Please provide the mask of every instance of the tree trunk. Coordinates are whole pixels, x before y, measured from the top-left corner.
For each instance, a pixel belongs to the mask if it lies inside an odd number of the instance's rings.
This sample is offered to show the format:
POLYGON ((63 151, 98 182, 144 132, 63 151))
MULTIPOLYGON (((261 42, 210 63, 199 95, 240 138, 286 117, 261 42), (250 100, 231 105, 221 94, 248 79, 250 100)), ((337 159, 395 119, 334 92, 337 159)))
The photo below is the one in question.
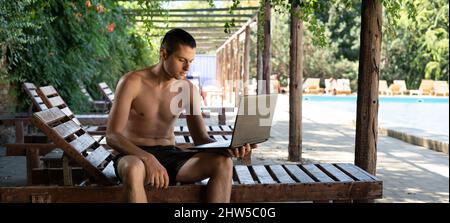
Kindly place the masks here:
POLYGON ((368 0, 362 2, 361 21, 360 52, 358 82, 357 113, 355 148, 355 164, 370 173, 376 175, 377 146, 378 124, 378 85, 380 70, 380 56, 382 37, 382 5, 380 0, 368 0))
POLYGON ((303 34, 303 23, 297 16, 300 8, 297 4, 293 5, 294 13, 291 14, 291 28, 290 35, 291 39, 290 50, 290 71, 289 76, 290 80, 289 85, 289 117, 290 115, 289 124, 289 161, 301 161, 302 145, 302 90, 303 68, 303 46, 302 42, 303 34))

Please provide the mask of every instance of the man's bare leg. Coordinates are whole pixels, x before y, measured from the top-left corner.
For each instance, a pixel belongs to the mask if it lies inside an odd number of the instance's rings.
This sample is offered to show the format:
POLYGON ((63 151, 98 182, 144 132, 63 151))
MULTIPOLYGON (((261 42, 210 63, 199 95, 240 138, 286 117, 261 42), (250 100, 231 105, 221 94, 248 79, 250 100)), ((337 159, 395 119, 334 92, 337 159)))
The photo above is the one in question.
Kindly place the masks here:
POLYGON ((206 153, 198 153, 186 162, 180 169, 176 177, 176 182, 194 182, 208 178, 210 178, 207 185, 207 202, 215 203, 224 202, 230 202, 232 182, 232 173, 233 163, 230 157, 218 154, 204 152, 206 153))
POLYGON ((146 174, 145 169, 144 163, 136 156, 129 155, 123 157, 119 160, 118 167, 119 175, 123 182, 124 188, 124 194, 125 198, 124 198, 126 202, 139 203, 144 203, 148 202, 144 186, 144 182, 146 174))

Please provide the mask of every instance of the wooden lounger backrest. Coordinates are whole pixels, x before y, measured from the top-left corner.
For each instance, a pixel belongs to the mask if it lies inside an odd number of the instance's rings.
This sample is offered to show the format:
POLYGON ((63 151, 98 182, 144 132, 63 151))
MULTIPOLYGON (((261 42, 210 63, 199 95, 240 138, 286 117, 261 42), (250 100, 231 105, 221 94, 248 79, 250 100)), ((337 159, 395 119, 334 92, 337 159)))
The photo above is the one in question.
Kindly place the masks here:
POLYGON ((59 147, 64 150, 65 154, 77 163, 99 183, 105 185, 115 184, 115 175, 113 165, 113 154, 102 146, 93 138, 78 124, 57 107, 52 108, 39 112, 34 113, 31 119, 32 123, 40 129, 59 147))
POLYGON ((22 84, 23 89, 30 98, 32 102, 33 106, 36 110, 37 111, 47 110, 48 108, 39 95, 38 96, 37 87, 32 83, 26 82, 22 84))
POLYGON ((93 102, 94 100, 87 90, 85 86, 84 85, 80 85, 81 91, 83 94, 84 95, 86 96, 89 101, 89 102, 93 102))
POLYGON ((66 115, 76 123, 76 124, 81 125, 81 122, 76 118, 75 117, 74 113, 71 111, 66 103, 58 93, 54 87, 50 85, 51 86, 46 86, 38 88, 37 92, 40 97, 41 97, 47 107, 50 108, 56 107, 58 108, 66 115))
POLYGON ((114 93, 110 88, 105 82, 102 82, 98 84, 99 89, 106 100, 108 100, 111 105, 114 101, 114 93))

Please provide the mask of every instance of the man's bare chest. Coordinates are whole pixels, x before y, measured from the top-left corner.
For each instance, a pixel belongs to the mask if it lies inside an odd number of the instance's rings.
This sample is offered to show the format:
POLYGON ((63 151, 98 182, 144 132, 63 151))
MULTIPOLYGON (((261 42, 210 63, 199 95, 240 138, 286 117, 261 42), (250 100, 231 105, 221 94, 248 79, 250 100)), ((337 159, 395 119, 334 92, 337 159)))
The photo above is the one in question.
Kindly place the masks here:
POLYGON ((138 117, 146 119, 170 119, 178 116, 182 111, 182 103, 178 103, 177 96, 176 94, 169 92, 160 93, 156 92, 148 92, 145 94, 141 94, 132 101, 131 108, 138 117))

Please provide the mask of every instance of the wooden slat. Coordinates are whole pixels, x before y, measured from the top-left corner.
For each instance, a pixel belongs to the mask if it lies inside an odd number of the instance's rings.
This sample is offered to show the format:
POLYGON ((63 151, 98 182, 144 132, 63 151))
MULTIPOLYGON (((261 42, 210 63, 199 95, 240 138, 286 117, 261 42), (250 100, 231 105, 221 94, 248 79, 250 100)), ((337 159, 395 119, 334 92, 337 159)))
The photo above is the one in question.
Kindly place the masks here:
POLYGON ((220 127, 224 130, 222 131, 227 131, 232 132, 233 131, 231 127, 227 125, 221 125, 220 127))
POLYGON ((34 89, 32 90, 28 88, 29 92, 31 96, 36 98, 39 97, 37 93, 36 89, 34 89))
POLYGON ((210 127, 212 130, 213 131, 219 132, 224 131, 218 126, 210 126, 210 127))
POLYGON ((111 154, 102 146, 100 146, 87 156, 86 158, 93 166, 97 167, 111 154))
POLYGON ((176 144, 181 144, 186 143, 186 140, 184 136, 178 135, 176 136, 175 137, 176 144))
POLYGON ((307 183, 315 182, 314 179, 313 179, 308 175, 301 169, 296 165, 285 165, 286 169, 290 172, 293 177, 295 177, 297 181, 307 183))
POLYGON ((57 108, 52 108, 50 109, 41 111, 41 112, 34 113, 33 116, 37 117, 38 118, 43 122, 47 124, 52 123, 59 120, 63 119, 65 116, 65 115, 62 111, 57 108))
POLYGON ((108 95, 112 95, 113 93, 109 88, 105 88, 107 89, 104 89, 105 94, 108 95))
POLYGON ((346 165, 351 166, 356 169, 363 173, 364 174, 368 176, 374 180, 377 181, 381 181, 380 179, 373 175, 368 172, 367 172, 358 166, 351 164, 347 163, 346 165))
POLYGON ((270 165, 269 168, 273 173, 280 183, 295 183, 295 182, 284 169, 281 165, 270 165))
POLYGON ((39 104, 39 109, 40 107, 41 111, 46 110, 49 108, 44 104, 39 104))
POLYGON ((223 137, 222 135, 212 135, 213 138, 218 142, 226 141, 223 137))
POLYGON ((181 126, 174 126, 174 132, 181 132, 181 126))
POLYGON ((23 84, 25 88, 32 90, 30 89, 36 89, 36 86, 32 83, 27 82, 23 84))
POLYGON ((57 134, 63 138, 65 138, 73 134, 81 129, 81 126, 76 124, 76 123, 71 120, 68 121, 53 128, 56 132, 57 134))
POLYGON ((102 82, 98 84, 101 88, 108 88, 108 85, 104 82, 102 82))
POLYGON ((43 86, 45 87, 40 87, 39 89, 42 93, 42 94, 47 96, 56 95, 58 94, 53 86, 43 86))
POLYGON ((109 178, 116 178, 116 175, 114 169, 114 162, 112 161, 110 161, 107 166, 102 170, 103 174, 109 178))
POLYGON ((303 165, 303 167, 312 175, 321 182, 333 182, 335 181, 323 172, 317 167, 313 164, 312 164, 303 165))
POLYGON ((241 165, 237 165, 233 168, 235 168, 236 174, 240 184, 254 184, 255 182, 247 166, 241 165))
POLYGON ((259 182, 263 184, 272 184, 276 183, 270 175, 264 166, 260 165, 255 165, 257 166, 253 166, 253 169, 259 182))
POLYGON ((223 135, 223 137, 227 140, 231 140, 232 136, 233 135, 223 135))
POLYGON ((72 111, 67 107, 62 108, 61 110, 66 116, 70 117, 74 117, 74 115, 72 111))
POLYGON ((64 101, 60 96, 55 96, 57 97, 48 98, 49 104, 50 102, 51 107, 59 107, 63 105, 66 105, 64 101))
POLYGON ((330 174, 339 180, 339 181, 344 182, 352 182, 353 180, 352 178, 348 176, 343 172, 331 164, 327 163, 323 164, 318 164, 330 174))
POLYGON ((81 126, 81 123, 77 118, 73 117, 72 120, 74 123, 81 126))
POLYGON ((186 126, 181 126, 181 132, 186 133, 190 132, 189 131, 188 127, 186 126))
POLYGON ((96 142, 96 140, 86 133, 69 143, 80 153, 81 153, 87 149, 91 146, 96 142))
POLYGON ((356 168, 354 167, 356 166, 346 163, 341 163, 339 164, 335 164, 339 167, 344 171, 346 172, 355 178, 359 181, 373 181, 373 179, 362 171, 356 168))
POLYGON ((42 104, 44 103, 42 99, 38 96, 36 96, 34 97, 37 103, 42 104))

